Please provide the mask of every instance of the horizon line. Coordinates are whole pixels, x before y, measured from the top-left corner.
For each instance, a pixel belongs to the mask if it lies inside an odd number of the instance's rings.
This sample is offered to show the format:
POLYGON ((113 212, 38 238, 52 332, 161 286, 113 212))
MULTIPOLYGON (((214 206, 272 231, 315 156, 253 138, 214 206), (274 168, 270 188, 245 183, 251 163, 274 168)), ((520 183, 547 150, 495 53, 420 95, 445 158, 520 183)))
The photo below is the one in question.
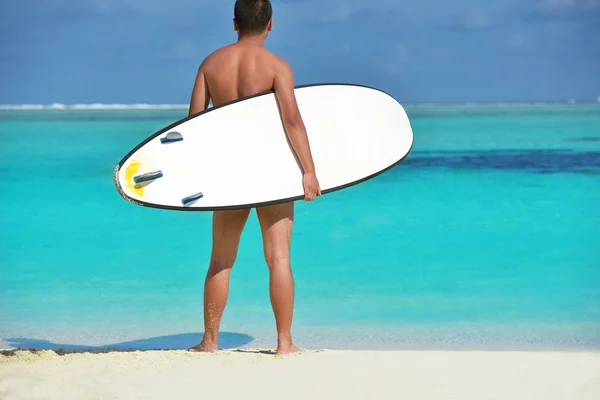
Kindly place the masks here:
MULTIPOLYGON (((46 104, 27 103, 23 104, 0 104, 0 111, 17 111, 21 110, 26 111, 49 110, 85 110, 89 111, 94 110, 165 110, 188 109, 190 104, 130 103, 76 103, 72 104, 56 103, 46 104)), ((429 107, 452 106, 461 106, 465 107, 474 106, 488 106, 492 105, 501 106, 519 106, 526 105, 530 106, 543 105, 600 105, 600 97, 595 101, 591 100, 579 101, 574 100, 562 101, 485 101, 475 102, 471 101, 461 102, 401 102, 402 105, 409 107, 429 107)))

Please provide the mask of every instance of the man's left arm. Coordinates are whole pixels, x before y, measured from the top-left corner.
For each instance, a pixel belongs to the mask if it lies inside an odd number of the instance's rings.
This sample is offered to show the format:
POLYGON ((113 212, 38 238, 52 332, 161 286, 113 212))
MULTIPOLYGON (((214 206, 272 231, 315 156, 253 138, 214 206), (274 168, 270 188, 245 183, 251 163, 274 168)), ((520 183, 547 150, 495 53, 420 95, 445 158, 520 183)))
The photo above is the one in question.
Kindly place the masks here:
POLYGON ((196 114, 197 113, 203 111, 208 108, 209 103, 210 99, 210 95, 204 69, 204 63, 202 63, 199 68, 193 88, 188 115, 196 114))

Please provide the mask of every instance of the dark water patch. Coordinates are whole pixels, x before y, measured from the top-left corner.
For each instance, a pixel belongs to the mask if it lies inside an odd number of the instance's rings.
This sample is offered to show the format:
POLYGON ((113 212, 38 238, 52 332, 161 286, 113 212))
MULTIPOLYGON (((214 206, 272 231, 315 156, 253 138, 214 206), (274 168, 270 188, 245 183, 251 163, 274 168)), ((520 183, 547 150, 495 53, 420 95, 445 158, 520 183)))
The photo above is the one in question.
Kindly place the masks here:
POLYGON ((405 110, 410 118, 443 118, 486 117, 504 117, 517 116, 534 117, 539 116, 543 117, 554 116, 600 116, 600 106, 596 105, 574 106, 500 106, 470 106, 438 107, 421 107, 405 106, 405 110))
POLYGON ((590 174, 600 174, 600 152, 583 152, 559 150, 513 150, 509 151, 494 151, 430 152, 415 152, 401 164, 402 168, 408 167, 421 168, 437 168, 483 170, 498 170, 545 174, 565 173, 590 174), (427 156, 419 156, 419 154, 427 154, 427 156))
POLYGON ((600 142, 600 137, 579 137, 577 138, 567 139, 567 141, 572 142, 600 142))
POLYGON ((500 149, 478 150, 414 150, 409 154, 438 155, 453 155, 457 156, 468 155, 491 155, 514 154, 520 154, 524 153, 535 154, 541 154, 564 153, 574 151, 569 148, 555 148, 553 149, 500 149))

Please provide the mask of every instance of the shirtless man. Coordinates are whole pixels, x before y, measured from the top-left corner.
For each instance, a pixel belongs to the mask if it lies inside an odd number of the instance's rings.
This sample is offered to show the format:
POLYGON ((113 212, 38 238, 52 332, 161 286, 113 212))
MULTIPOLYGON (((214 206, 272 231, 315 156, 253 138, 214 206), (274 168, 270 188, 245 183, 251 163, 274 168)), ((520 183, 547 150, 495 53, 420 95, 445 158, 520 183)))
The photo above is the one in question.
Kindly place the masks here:
MULTIPOLYGON (((274 89, 279 106, 283 125, 292 147, 301 165, 303 176, 304 200, 311 201, 321 194, 319 183, 316 175, 306 131, 295 99, 293 74, 289 64, 263 48, 263 44, 272 27, 272 8, 269 0, 237 0, 234 9, 234 30, 238 32, 238 41, 213 52, 200 65, 194 86, 189 111, 190 115, 206 109, 211 98, 214 106, 246 96, 274 89)), ((299 351, 292 341, 291 329, 294 298, 294 284, 290 263, 290 243, 294 212, 294 202, 289 202, 270 206, 256 207, 263 240, 263 251, 270 275, 269 290, 278 335, 277 354, 285 354, 299 351)), ((236 258, 241 234, 251 209, 214 211, 212 230, 213 240, 211 257, 204 288, 204 318, 205 332, 201 343, 188 350, 215 352, 218 348, 218 330, 228 295, 230 273, 236 258)))

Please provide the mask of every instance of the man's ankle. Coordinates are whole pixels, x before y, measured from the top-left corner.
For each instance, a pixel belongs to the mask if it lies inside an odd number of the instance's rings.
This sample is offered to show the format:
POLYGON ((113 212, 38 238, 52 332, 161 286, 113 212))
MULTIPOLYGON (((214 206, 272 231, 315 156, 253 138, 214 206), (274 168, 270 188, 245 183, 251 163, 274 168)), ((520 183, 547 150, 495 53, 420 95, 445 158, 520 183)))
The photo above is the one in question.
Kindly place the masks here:
POLYGON ((217 336, 210 334, 205 333, 202 340, 202 343, 208 345, 216 345, 218 341, 218 336, 217 336))
POLYGON ((287 332, 283 333, 278 333, 278 344, 281 345, 291 345, 293 341, 292 342, 292 338, 291 333, 287 332))

